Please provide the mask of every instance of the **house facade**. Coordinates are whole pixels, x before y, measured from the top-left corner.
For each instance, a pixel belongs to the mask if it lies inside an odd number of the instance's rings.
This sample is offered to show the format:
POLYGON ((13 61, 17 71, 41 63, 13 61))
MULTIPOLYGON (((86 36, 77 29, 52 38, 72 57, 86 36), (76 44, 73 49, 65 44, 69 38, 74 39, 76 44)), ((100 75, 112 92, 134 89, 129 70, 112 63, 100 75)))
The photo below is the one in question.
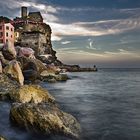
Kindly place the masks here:
POLYGON ((14 26, 10 23, 1 22, 0 25, 0 44, 4 44, 9 42, 14 45, 14 26))

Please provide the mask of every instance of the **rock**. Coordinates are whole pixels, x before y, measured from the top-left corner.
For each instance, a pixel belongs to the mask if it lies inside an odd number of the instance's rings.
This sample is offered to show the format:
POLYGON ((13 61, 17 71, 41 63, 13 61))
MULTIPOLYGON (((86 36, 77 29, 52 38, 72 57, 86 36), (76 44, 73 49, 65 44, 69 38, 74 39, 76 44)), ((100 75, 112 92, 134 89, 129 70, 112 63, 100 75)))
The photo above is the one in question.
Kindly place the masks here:
POLYGON ((38 73, 39 74, 48 68, 46 68, 46 67, 40 60, 36 59, 32 59, 25 57, 19 57, 18 60, 20 61, 22 68, 23 72, 25 70, 31 70, 29 69, 36 70, 38 73))
POLYGON ((68 79, 68 78, 67 74, 59 74, 55 76, 57 81, 67 81, 68 79))
POLYGON ((9 97, 9 93, 14 92, 12 91, 16 88, 19 88, 19 84, 15 81, 10 79, 11 78, 7 78, 9 77, 3 74, 1 74, 0 77, 0 100, 9 100, 10 98, 9 97))
POLYGON ((25 70, 23 71, 24 79, 27 81, 35 82, 35 81, 38 77, 38 72, 36 70, 30 69, 29 70, 25 70))
POLYGON ((48 102, 53 102, 53 104, 55 99, 51 96, 47 90, 39 86, 35 85, 25 85, 21 87, 17 89, 16 88, 13 92, 12 91, 9 95, 11 99, 12 100, 16 102, 26 103, 31 102, 35 103, 48 102))
POLYGON ((13 60, 9 62, 9 65, 4 68, 4 72, 9 75, 10 75, 11 78, 13 78, 20 83, 21 87, 24 83, 24 78, 20 67, 18 62, 15 60, 13 60))
POLYGON ((19 57, 23 57, 23 56, 35 59, 34 52, 34 50, 30 48, 24 47, 19 47, 18 50, 18 55, 19 57))
POLYGON ((68 80, 68 78, 67 74, 56 74, 52 71, 47 71, 49 70, 45 71, 44 71, 40 74, 41 78, 42 80, 43 78, 43 81, 53 82, 60 81, 64 81, 68 80))
POLYGON ((16 58, 16 52, 15 48, 11 42, 9 42, 5 44, 2 50, 3 55, 5 59, 10 60, 12 60, 16 58))
POLYGON ((62 111, 52 104, 38 104, 38 105, 31 103, 21 104, 23 103, 17 103, 13 104, 11 109, 10 112, 10 118, 13 123, 25 128, 36 133, 47 134, 45 135, 56 134, 61 134, 75 138, 77 138, 79 137, 80 127, 79 123, 77 121, 73 116, 62 111))
POLYGON ((18 60, 21 64, 22 69, 24 77, 25 77, 25 80, 31 81, 33 82, 38 78, 40 77, 40 73, 48 68, 41 62, 41 61, 37 59, 33 59, 25 57, 19 57, 18 60))
POLYGON ((2 72, 2 64, 0 59, 0 75, 2 72))
POLYGON ((43 55, 39 55, 37 58, 43 62, 43 63, 50 64, 54 62, 56 58, 50 54, 45 54, 43 55))
POLYGON ((6 140, 6 138, 4 138, 4 137, 0 135, 0 140, 6 140))
POLYGON ((4 66, 8 65, 9 61, 5 59, 1 51, 0 53, 0 59, 3 67, 6 67, 4 66))

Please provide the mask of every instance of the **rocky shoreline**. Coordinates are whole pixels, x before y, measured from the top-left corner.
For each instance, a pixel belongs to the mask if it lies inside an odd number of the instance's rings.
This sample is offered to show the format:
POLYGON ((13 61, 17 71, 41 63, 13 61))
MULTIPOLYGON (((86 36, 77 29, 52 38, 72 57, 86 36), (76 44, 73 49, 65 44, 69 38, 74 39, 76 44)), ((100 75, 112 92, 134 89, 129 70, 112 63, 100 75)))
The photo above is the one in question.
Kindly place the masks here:
MULTIPOLYGON (((0 101, 12 102, 11 108, 9 116, 12 124, 16 124, 18 128, 22 127, 28 131, 33 131, 34 133, 38 133, 47 135, 60 134, 71 137, 75 139, 79 139, 81 130, 80 125, 76 119, 71 115, 67 113, 62 111, 58 106, 53 96, 45 89, 35 84, 41 81, 55 83, 53 82, 65 81, 69 79, 69 78, 65 72, 81 72, 92 71, 94 72, 98 70, 95 66, 92 68, 82 68, 77 65, 66 65, 57 59, 56 55, 56 51, 53 50, 51 40, 51 27, 47 24, 43 22, 43 18, 39 12, 35 12, 34 16, 29 13, 30 19, 26 17, 17 17, 12 21, 4 16, 0 18, 3 22, 11 24, 14 28, 14 32, 18 34, 18 36, 14 42, 7 41, 6 43, 0 45, 0 101), (38 18, 34 18, 35 15, 38 18)), ((22 10, 28 9, 26 7, 22 7, 22 10)), ((0 140, 4 140, 4 138, 0 137, 0 140)))
POLYGON ((9 117, 12 125, 13 124, 17 126, 15 127, 23 128, 31 132, 43 135, 53 135, 57 134, 58 135, 63 135, 69 137, 73 139, 79 139, 81 130, 80 125, 76 119, 71 115, 62 111, 58 106, 53 96, 45 89, 38 85, 33 84, 20 86, 20 84, 15 81, 10 79, 9 77, 4 74, 0 74, 0 86, 1 84, 0 100, 3 101, 12 102, 11 108, 10 110, 9 117))

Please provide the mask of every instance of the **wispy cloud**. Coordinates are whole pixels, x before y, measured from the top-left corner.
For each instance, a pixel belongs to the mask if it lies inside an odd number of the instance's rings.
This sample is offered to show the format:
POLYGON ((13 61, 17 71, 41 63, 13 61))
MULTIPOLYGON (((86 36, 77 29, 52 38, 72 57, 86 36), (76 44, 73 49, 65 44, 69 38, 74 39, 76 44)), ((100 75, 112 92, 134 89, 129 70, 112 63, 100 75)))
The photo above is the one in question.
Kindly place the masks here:
POLYGON ((51 23, 50 24, 53 30, 53 35, 55 36, 59 35, 60 36, 96 36, 111 35, 111 34, 113 35, 122 33, 127 32, 132 30, 136 30, 140 28, 140 18, 130 18, 128 19, 112 20, 108 20, 93 22, 80 22, 69 24, 51 23))
MULTIPOLYGON (((10 9, 20 8, 21 6, 25 6, 33 8, 41 12, 44 18, 44 21, 49 24, 51 25, 53 33, 52 35, 52 39, 55 40, 60 41, 63 37, 64 36, 100 36, 107 35, 118 34, 126 32, 131 30, 138 29, 140 28, 140 18, 136 17, 135 17, 138 13, 139 10, 140 12, 140 8, 128 9, 123 9, 115 10, 115 12, 126 13, 132 13, 133 17, 126 19, 118 19, 106 20, 102 20, 91 22, 75 22, 68 24, 62 24, 58 16, 57 16, 59 13, 59 11, 70 11, 70 10, 74 12, 81 11, 94 11, 105 10, 104 8, 100 8, 100 9, 93 7, 75 8, 71 8, 54 6, 47 4, 42 3, 35 0, 29 0, 31 1, 23 0, 4 0, 6 1, 1 1, 1 5, 5 7, 5 9, 9 10, 10 9), (11 4, 9 6, 9 3, 13 3, 11 4)), ((21 12, 16 12, 16 14, 19 14, 21 12)), ((89 46, 91 47, 92 41, 89 46)))
POLYGON ((88 39, 88 46, 87 44, 86 48, 92 50, 97 50, 97 48, 95 46, 95 41, 91 39, 88 39))
POLYGON ((124 58, 124 56, 136 58, 134 57, 139 58, 140 58, 140 56, 139 52, 130 51, 122 49, 118 49, 118 50, 113 52, 109 51, 105 51, 104 54, 105 54, 112 57, 113 56, 117 56, 119 58, 121 56, 123 56, 124 58))

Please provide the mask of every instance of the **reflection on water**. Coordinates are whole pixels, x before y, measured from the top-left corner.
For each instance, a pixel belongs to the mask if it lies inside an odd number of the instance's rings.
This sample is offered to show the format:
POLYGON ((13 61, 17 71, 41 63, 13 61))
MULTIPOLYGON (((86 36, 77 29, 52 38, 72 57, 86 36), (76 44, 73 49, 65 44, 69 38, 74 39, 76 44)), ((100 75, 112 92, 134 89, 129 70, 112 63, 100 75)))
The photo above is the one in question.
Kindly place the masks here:
MULTIPOLYGON (((107 70, 102 70, 96 73, 68 73, 72 79, 66 82, 62 82, 53 84, 41 84, 45 87, 51 92, 53 96, 55 96, 57 101, 60 106, 60 108, 67 112, 72 114, 77 118, 81 125, 82 129, 81 139, 86 140, 140 140, 140 85, 139 87, 140 79, 140 70, 128 70, 116 69, 118 70, 110 69, 105 69, 107 70)), ((0 134, 4 135, 11 140, 39 140, 37 139, 46 140, 69 140, 61 136, 47 137, 35 136, 22 130, 14 129, 9 123, 9 119, 8 115, 10 106, 8 103, 0 102, 0 134)))

